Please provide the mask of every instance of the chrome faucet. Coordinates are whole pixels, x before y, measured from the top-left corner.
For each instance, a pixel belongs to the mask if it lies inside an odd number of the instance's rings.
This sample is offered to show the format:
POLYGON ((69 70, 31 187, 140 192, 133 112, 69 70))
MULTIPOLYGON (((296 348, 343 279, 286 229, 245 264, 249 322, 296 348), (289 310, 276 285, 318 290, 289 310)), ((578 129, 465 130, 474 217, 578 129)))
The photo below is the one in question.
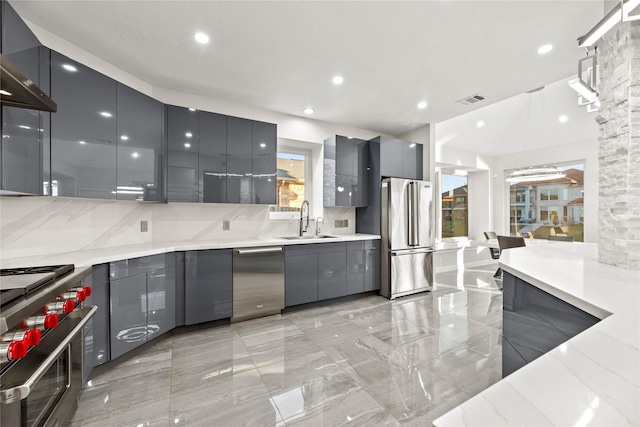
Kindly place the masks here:
POLYGON ((309 225, 309 217, 310 205, 308 200, 304 200, 301 206, 300 215, 299 236, 302 237, 304 232, 307 232, 309 225), (307 208, 306 211, 306 224, 303 225, 305 209, 305 204, 307 208))
POLYGON ((316 228, 315 235, 318 236, 320 235, 321 229, 321 225, 324 222, 323 217, 318 217, 316 220, 316 228))

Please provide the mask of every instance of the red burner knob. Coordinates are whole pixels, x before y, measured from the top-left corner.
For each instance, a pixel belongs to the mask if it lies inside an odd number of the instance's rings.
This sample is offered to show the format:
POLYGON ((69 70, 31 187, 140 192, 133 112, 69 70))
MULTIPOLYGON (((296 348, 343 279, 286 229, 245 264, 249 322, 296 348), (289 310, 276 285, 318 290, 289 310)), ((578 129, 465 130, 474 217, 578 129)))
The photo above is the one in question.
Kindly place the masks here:
POLYGON ((76 301, 81 302, 86 299, 86 295, 84 291, 85 290, 80 289, 76 291, 68 291, 64 293, 58 297, 58 300, 78 300, 76 301))
POLYGON ((49 329, 54 328, 58 325, 59 319, 57 313, 51 313, 42 315, 29 317, 21 322, 19 327, 25 329, 49 329))
POLYGON ((42 308, 41 312, 44 313, 56 312, 60 314, 65 313, 70 313, 74 311, 75 307, 75 302, 72 300, 66 300, 64 301, 59 301, 50 303, 46 305, 42 308))
POLYGON ((41 339, 41 331, 37 329, 32 329, 30 330, 25 331, 25 340, 24 340, 27 344, 29 346, 33 346, 38 345, 41 339))
POLYGON ((9 332, 5 334, 0 337, 0 341, 6 343, 16 341, 24 341, 28 346, 32 346, 36 345, 40 342, 41 334, 39 330, 35 329, 31 329, 27 330, 23 329, 24 330, 13 331, 15 332, 9 332))
POLYGON ((28 346, 22 341, 14 341, 9 343, 0 343, 0 362, 10 361, 22 358, 26 356, 28 350, 28 346))

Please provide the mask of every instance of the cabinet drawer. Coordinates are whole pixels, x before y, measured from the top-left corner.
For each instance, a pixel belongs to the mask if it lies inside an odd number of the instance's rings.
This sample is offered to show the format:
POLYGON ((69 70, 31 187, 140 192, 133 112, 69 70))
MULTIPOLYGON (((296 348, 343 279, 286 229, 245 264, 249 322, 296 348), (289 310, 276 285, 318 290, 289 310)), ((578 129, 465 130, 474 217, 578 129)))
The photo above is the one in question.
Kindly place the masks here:
POLYGON ((110 264, 110 275, 111 279, 119 279, 127 277, 132 277, 141 274, 145 274, 157 270, 176 266, 175 265, 175 253, 170 253, 168 254, 161 254, 112 262, 110 264))
POLYGON ((304 244, 300 245, 289 245, 285 246, 285 257, 302 255, 315 254, 317 253, 317 244, 304 244))
POLYGON ((355 241, 351 242, 346 242, 347 247, 347 251, 354 251, 363 250, 364 248, 364 241, 355 241))
POLYGON ((232 260, 232 249, 215 249, 211 250, 187 251, 185 253, 185 264, 188 265, 198 264, 221 263, 227 263, 231 264, 232 260))
POLYGON ((316 253, 320 254, 325 253, 329 253, 346 252, 346 242, 339 242, 335 243, 321 243, 315 244, 316 248, 316 253))

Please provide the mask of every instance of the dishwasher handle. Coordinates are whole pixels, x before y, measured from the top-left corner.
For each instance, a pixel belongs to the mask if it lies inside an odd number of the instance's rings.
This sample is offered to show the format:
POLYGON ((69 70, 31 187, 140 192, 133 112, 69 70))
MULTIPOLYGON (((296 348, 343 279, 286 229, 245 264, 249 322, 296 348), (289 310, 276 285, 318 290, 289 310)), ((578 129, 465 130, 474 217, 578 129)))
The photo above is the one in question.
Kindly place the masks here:
POLYGON ((234 253, 241 255, 265 254, 268 253, 279 253, 283 251, 283 249, 280 245, 276 247, 264 247, 256 248, 238 249, 234 249, 234 253))

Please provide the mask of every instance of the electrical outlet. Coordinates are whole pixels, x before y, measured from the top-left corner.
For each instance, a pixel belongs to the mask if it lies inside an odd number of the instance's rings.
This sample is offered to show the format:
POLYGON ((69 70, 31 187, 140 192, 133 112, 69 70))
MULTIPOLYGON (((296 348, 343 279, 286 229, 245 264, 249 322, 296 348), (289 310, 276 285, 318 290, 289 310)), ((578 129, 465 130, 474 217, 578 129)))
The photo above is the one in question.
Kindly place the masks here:
POLYGON ((223 230, 225 231, 229 231, 230 229, 230 221, 228 220, 223 220, 223 230))
POLYGON ((340 220, 334 220, 334 227, 337 228, 347 228, 348 226, 348 221, 347 219, 344 219, 340 220))
POLYGON ((348 226, 348 219, 344 219, 343 222, 343 226, 344 228, 348 228, 349 224, 348 226))
POLYGON ((143 232, 148 232, 148 221, 146 220, 141 220, 140 223, 140 231, 143 232))

